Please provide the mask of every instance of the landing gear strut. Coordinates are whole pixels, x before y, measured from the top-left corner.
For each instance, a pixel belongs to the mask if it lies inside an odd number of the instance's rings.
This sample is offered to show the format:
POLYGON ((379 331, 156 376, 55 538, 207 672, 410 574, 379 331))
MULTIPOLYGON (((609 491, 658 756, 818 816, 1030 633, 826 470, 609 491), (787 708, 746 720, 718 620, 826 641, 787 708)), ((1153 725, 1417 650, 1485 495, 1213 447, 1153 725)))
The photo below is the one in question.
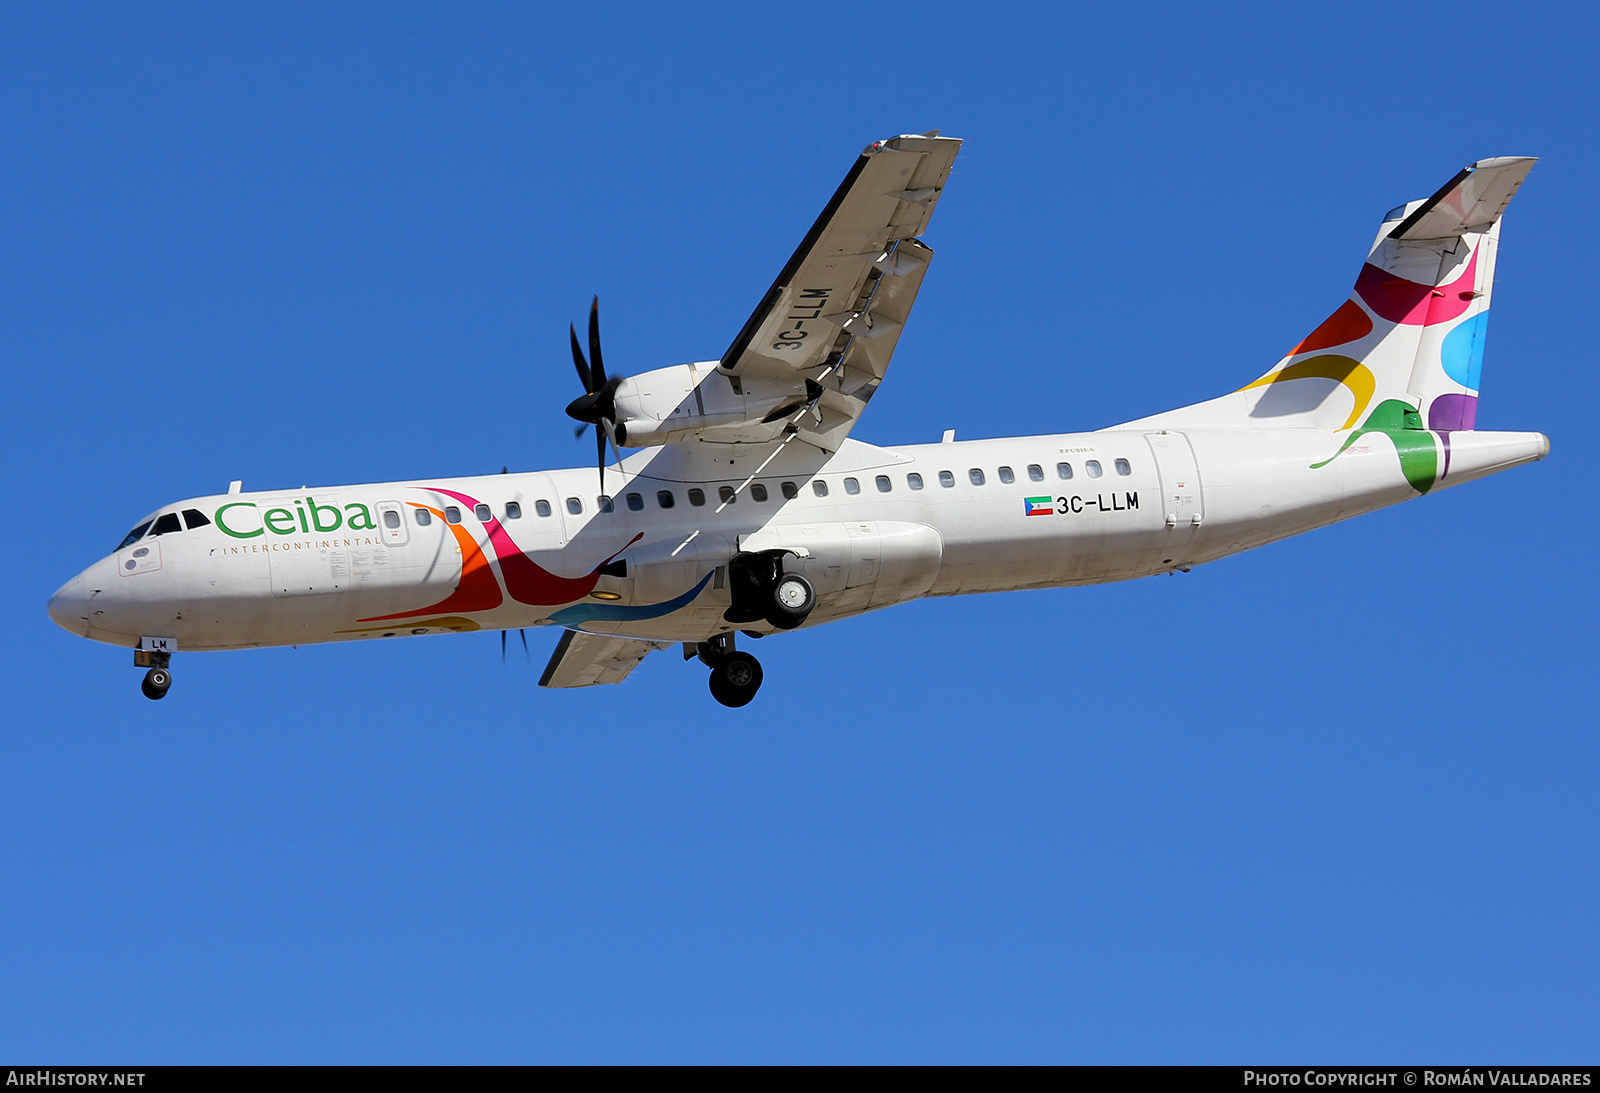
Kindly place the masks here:
POLYGON ((723 633, 697 645, 696 650, 701 661, 709 666, 711 670, 708 682, 712 696, 722 705, 733 708, 742 707, 754 698, 762 682, 763 674, 759 660, 747 653, 733 649, 732 635, 723 633))

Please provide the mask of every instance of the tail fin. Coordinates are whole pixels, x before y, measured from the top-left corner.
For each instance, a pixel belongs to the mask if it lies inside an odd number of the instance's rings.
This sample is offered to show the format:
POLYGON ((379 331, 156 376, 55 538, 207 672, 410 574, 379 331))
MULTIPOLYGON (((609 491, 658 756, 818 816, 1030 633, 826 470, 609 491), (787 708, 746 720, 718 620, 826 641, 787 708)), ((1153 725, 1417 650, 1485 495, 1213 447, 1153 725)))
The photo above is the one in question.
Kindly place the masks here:
POLYGON ((1469 430, 1474 427, 1485 332, 1502 214, 1536 160, 1527 156, 1484 159, 1462 170, 1430 198, 1399 206, 1386 216, 1349 299, 1266 374, 1230 395, 1128 424, 1184 428, 1353 428, 1390 399, 1402 401, 1435 431, 1469 430))

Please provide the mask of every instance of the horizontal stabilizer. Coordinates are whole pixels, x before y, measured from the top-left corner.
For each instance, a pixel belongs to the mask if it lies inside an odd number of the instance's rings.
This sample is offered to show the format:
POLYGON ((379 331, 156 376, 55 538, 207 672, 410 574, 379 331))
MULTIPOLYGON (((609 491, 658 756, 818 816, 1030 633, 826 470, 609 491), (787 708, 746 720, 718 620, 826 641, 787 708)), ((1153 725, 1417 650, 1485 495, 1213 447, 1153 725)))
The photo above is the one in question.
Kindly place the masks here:
POLYGON ((1443 239, 1486 230, 1499 218, 1536 161, 1535 157, 1499 157, 1478 161, 1460 172, 1442 188, 1413 211, 1390 233, 1390 238, 1398 240, 1443 239))

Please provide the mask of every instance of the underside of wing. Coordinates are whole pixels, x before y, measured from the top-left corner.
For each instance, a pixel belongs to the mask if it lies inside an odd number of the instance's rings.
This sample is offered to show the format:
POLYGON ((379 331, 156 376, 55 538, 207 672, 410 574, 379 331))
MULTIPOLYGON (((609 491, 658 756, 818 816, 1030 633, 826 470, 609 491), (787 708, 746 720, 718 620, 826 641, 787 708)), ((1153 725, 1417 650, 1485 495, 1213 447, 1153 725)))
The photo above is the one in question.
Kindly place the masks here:
POLYGON ((863 152, 718 364, 718 370, 739 388, 791 391, 762 416, 767 427, 748 439, 769 439, 792 422, 804 439, 829 451, 836 450, 883 379, 933 253, 920 239, 939 200, 961 142, 934 134, 902 136, 875 143, 863 152))
POLYGON ((666 648, 672 644, 593 635, 568 629, 564 634, 553 653, 540 680, 540 687, 571 688, 622 682, 650 652, 666 648))

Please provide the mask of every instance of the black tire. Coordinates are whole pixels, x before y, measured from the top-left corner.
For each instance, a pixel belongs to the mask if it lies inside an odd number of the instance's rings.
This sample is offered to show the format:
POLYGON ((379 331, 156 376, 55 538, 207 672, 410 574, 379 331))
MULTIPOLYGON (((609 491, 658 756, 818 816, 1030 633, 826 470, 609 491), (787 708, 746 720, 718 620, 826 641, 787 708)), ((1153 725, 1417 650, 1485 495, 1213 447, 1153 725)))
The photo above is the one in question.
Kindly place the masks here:
POLYGON ((171 677, 170 672, 162 668, 152 668, 146 675, 141 684, 142 693, 150 700, 159 700, 165 696, 171 684, 171 677))
POLYGON ((710 674, 709 687, 714 698, 722 705, 733 708, 742 707, 751 701, 759 689, 763 678, 762 670, 758 660, 749 654, 736 651, 727 655, 710 674))
POLYGON ((790 630, 798 627, 806 620, 815 605, 816 599, 814 588, 802 574, 790 573, 781 576, 768 595, 766 620, 777 629, 790 630))

